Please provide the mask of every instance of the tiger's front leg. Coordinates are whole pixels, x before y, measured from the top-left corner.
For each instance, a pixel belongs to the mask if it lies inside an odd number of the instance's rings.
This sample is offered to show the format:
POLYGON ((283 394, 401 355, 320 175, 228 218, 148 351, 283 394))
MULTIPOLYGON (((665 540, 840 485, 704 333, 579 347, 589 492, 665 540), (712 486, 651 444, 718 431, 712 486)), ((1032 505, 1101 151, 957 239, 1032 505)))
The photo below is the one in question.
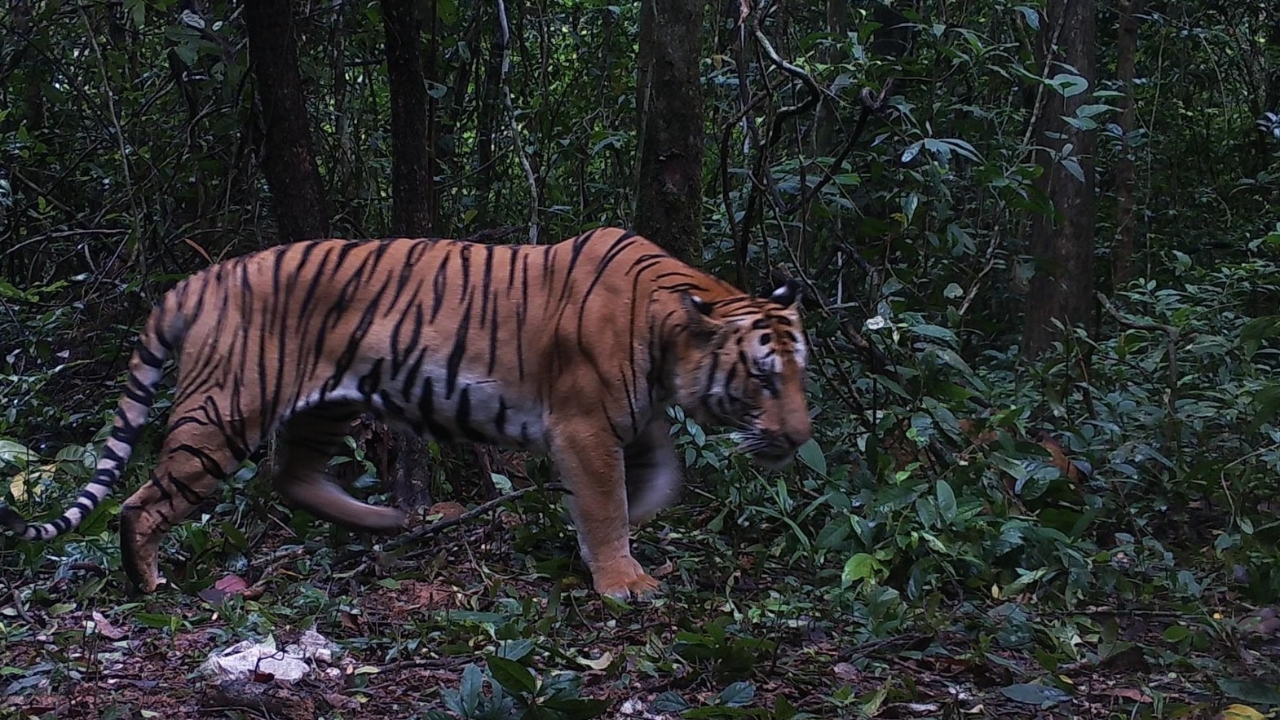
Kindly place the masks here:
POLYGON ((630 526, 622 447, 610 431, 575 423, 557 428, 550 433, 551 453, 570 492, 569 505, 583 556, 592 574, 595 590, 601 594, 624 600, 651 596, 660 586, 631 555, 629 541, 630 526))

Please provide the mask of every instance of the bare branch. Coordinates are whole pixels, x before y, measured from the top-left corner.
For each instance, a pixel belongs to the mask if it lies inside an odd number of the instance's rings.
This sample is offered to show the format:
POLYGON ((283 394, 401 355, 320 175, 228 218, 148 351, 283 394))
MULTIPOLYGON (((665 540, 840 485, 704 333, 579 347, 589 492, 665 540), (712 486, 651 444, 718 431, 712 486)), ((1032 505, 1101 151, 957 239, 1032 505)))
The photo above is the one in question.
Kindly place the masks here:
POLYGON ((508 114, 514 143, 531 192, 530 205, 529 238, 530 244, 538 244, 540 231, 539 218, 539 195, 537 179, 523 144, 513 105, 508 74, 510 65, 509 28, 504 0, 497 0, 498 42, 502 52, 502 60, 499 79, 503 92, 504 104, 508 114))

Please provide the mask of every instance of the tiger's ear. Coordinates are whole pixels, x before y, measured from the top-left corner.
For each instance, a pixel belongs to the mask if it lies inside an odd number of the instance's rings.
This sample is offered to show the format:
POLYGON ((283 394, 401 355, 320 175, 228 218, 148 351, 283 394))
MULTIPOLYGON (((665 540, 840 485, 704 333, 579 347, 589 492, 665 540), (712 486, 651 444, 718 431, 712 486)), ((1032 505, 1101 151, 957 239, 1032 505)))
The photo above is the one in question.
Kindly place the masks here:
POLYGON ((680 297, 685 310, 689 327, 697 331, 712 334, 721 323, 712 317, 714 310, 713 304, 704 300, 699 296, 691 293, 683 292, 680 297))
POLYGON ((768 299, 785 307, 792 307, 798 305, 803 295, 803 285, 797 280, 789 278, 770 294, 768 299))

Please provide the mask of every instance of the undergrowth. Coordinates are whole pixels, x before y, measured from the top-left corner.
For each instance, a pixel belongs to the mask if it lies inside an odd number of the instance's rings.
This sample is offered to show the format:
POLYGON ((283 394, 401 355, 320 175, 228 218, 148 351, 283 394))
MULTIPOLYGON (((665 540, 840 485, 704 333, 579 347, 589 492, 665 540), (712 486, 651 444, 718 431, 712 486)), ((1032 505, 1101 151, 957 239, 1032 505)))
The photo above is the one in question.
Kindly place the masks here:
MULTIPOLYGON (((1264 603, 1278 593, 1274 478, 1280 466, 1275 336, 1280 333, 1274 264, 1256 261, 1204 270, 1184 264, 1175 283, 1138 282, 1114 298, 1102 334, 1075 333, 1034 369, 1021 366, 1015 349, 975 353, 942 319, 895 311, 892 297, 864 330, 896 364, 895 377, 870 373, 850 356, 817 352, 811 377, 816 436, 790 471, 767 475, 733 452, 734 438, 672 413, 690 479, 683 503, 637 534, 637 557, 665 574, 666 596, 641 612, 592 598, 554 492, 527 494, 486 530, 496 543, 466 551, 475 572, 456 578, 457 547, 401 549, 384 557, 374 539, 355 536, 283 506, 250 462, 166 542, 166 565, 181 597, 201 597, 230 573, 265 586, 261 600, 220 595, 201 612, 160 599, 118 605, 113 616, 174 635, 217 619, 227 640, 313 625, 334 633, 365 658, 391 664, 428 652, 472 661, 422 709, 426 718, 595 717, 605 707, 578 692, 585 677, 634 688, 661 678, 655 706, 686 717, 788 717, 868 709, 912 697, 919 689, 885 680, 896 661, 943 656, 1003 669, 1001 684, 1030 676, 1038 687, 1067 691, 1062 668, 1104 663, 1138 646, 1155 667, 1178 668, 1230 697, 1265 702, 1265 686, 1232 685, 1244 656, 1210 652, 1223 639, 1248 636, 1250 603, 1264 603), (448 613, 408 613, 404 623, 360 625, 364 594, 440 579, 455 599, 448 613), (1086 473, 1071 478, 1035 438, 1049 432, 1086 473), (626 641, 604 657, 572 649, 617 632, 626 641), (1134 613, 1151 613, 1163 622, 1133 633, 1134 613), (891 649, 896 660, 857 652, 867 646, 891 649)), ((48 421, 70 422, 53 402, 61 367, 46 340, 74 334, 34 309, 4 320, 29 340, 2 359, 8 411, 0 423, 7 503, 37 518, 56 512, 86 479, 104 439, 113 396, 98 392, 97 437, 55 448, 28 444, 48 421)), ((69 536, 41 546, 3 539, 0 559, 12 605, 3 611, 3 635, 10 643, 32 636, 18 609, 42 608, 50 618, 120 596, 123 586, 115 535, 118 494, 69 536)), ((130 467, 125 486, 141 483, 160 433, 155 422, 130 467)), ((365 463, 356 489, 377 502, 392 502, 365 463)), ((838 335, 837 325, 814 319, 810 330, 819 346, 838 335)), ((549 463, 529 463, 532 483, 554 480, 549 463)), ((478 488, 461 488, 455 499, 472 505, 485 499, 478 488)))

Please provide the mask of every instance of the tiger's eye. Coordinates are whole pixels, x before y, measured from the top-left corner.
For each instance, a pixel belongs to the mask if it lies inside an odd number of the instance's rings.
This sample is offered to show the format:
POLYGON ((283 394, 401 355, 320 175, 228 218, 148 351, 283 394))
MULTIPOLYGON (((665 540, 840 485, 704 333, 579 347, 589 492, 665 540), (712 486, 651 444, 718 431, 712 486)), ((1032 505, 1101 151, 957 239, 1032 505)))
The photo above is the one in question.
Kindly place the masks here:
POLYGON ((764 333, 760 338, 760 345, 765 346, 769 345, 772 341, 771 333, 764 333))

